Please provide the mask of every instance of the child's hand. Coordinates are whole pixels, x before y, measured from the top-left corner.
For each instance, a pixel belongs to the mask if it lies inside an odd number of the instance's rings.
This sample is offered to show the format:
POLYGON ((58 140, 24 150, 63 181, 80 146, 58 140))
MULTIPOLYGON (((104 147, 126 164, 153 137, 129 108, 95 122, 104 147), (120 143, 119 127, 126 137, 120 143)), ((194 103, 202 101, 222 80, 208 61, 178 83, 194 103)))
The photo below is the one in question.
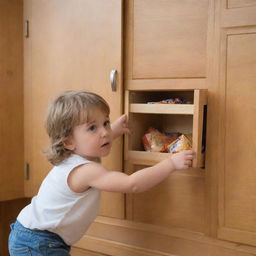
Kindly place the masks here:
POLYGON ((120 136, 124 134, 131 134, 130 127, 129 129, 128 119, 127 115, 123 114, 125 115, 120 116, 118 119, 113 122, 111 126, 113 133, 113 137, 115 138, 120 136))
POLYGON ((192 150, 183 150, 185 151, 180 151, 182 152, 172 154, 171 159, 173 163, 175 169, 185 169, 191 166, 193 157, 193 153, 194 154, 192 150))

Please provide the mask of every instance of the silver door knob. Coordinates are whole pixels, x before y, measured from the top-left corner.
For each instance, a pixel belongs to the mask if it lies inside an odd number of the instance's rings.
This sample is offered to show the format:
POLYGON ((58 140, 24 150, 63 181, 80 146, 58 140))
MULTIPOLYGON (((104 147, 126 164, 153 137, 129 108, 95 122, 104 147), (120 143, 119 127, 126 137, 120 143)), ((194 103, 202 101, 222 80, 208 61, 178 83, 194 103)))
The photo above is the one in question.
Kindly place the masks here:
POLYGON ((110 80, 112 91, 116 91, 117 87, 116 89, 116 82, 117 70, 112 70, 110 73, 110 80))

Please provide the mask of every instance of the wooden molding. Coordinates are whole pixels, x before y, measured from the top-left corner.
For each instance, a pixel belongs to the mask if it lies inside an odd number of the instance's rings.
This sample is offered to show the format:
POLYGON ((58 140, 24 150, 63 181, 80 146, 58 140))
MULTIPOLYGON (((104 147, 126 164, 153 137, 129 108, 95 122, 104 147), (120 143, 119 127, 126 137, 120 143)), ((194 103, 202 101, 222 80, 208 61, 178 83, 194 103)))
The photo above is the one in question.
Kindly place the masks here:
POLYGON ((176 228, 168 229, 164 227, 124 220, 105 217, 98 217, 92 225, 85 236, 77 243, 73 246, 80 248, 99 252, 115 256, 115 255, 122 256, 138 255, 140 256, 157 255, 201 256, 205 256, 211 251, 216 252, 216 255, 235 256, 249 256, 256 255, 256 248, 251 246, 239 245, 239 246, 235 243, 223 241, 205 236, 201 233, 193 232, 187 230, 176 228))
POLYGON ((95 237, 90 236, 86 236, 85 235, 84 240, 86 242, 81 245, 80 241, 76 246, 79 248, 81 247, 84 249, 90 250, 96 252, 102 253, 113 256, 135 256, 133 255, 140 256, 175 256, 175 255, 158 251, 151 250, 144 248, 136 246, 129 245, 124 243, 102 239, 95 237))
POLYGON ((125 81, 126 87, 126 89, 131 90, 168 90, 171 88, 174 90, 183 90, 202 89, 206 89, 206 79, 204 78, 186 78, 182 79, 180 78, 178 79, 137 79, 127 80, 125 81))

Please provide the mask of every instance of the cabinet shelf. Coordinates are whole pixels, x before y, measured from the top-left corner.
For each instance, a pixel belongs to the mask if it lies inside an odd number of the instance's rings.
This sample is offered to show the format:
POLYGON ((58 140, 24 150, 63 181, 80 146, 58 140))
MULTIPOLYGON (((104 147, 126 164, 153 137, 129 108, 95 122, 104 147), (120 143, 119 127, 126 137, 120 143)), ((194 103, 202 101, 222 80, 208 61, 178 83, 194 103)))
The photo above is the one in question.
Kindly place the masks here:
POLYGON ((193 115, 194 113, 194 105, 192 104, 139 104, 141 103, 137 104, 133 103, 134 104, 130 104, 130 112, 133 113, 143 113, 162 114, 169 114, 188 115, 193 115))
MULTIPOLYGON (((152 152, 141 151, 133 150, 128 150, 126 156, 125 161, 129 161, 131 163, 135 165, 142 165, 151 166, 156 164, 160 162, 165 159, 173 153, 152 152)), ((193 176, 203 176, 203 174, 200 170, 200 168, 197 169, 196 168, 194 173, 192 173, 193 176)), ((189 174, 191 174, 191 169, 189 170, 189 174)), ((202 164, 204 163, 200 163, 200 166, 204 165, 202 164)), ((184 170, 183 174, 184 172, 187 174, 184 170)), ((203 161, 202 158, 201 161, 203 161)))
POLYGON ((167 158, 170 153, 152 152, 141 151, 133 150, 129 150, 127 153, 127 158, 124 160, 127 160, 133 163, 133 164, 146 165, 153 165, 167 158))

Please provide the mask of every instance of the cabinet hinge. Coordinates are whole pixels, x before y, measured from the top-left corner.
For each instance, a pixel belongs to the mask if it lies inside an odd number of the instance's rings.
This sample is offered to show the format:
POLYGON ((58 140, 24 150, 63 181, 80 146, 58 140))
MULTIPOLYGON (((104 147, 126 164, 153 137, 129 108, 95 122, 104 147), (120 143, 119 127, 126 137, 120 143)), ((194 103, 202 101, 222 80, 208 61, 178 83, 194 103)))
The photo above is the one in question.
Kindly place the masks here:
POLYGON ((24 29, 24 34, 25 38, 29 38, 29 20, 25 20, 24 29))
POLYGON ((24 178, 25 180, 29 180, 29 164, 27 163, 25 163, 24 168, 24 178))

